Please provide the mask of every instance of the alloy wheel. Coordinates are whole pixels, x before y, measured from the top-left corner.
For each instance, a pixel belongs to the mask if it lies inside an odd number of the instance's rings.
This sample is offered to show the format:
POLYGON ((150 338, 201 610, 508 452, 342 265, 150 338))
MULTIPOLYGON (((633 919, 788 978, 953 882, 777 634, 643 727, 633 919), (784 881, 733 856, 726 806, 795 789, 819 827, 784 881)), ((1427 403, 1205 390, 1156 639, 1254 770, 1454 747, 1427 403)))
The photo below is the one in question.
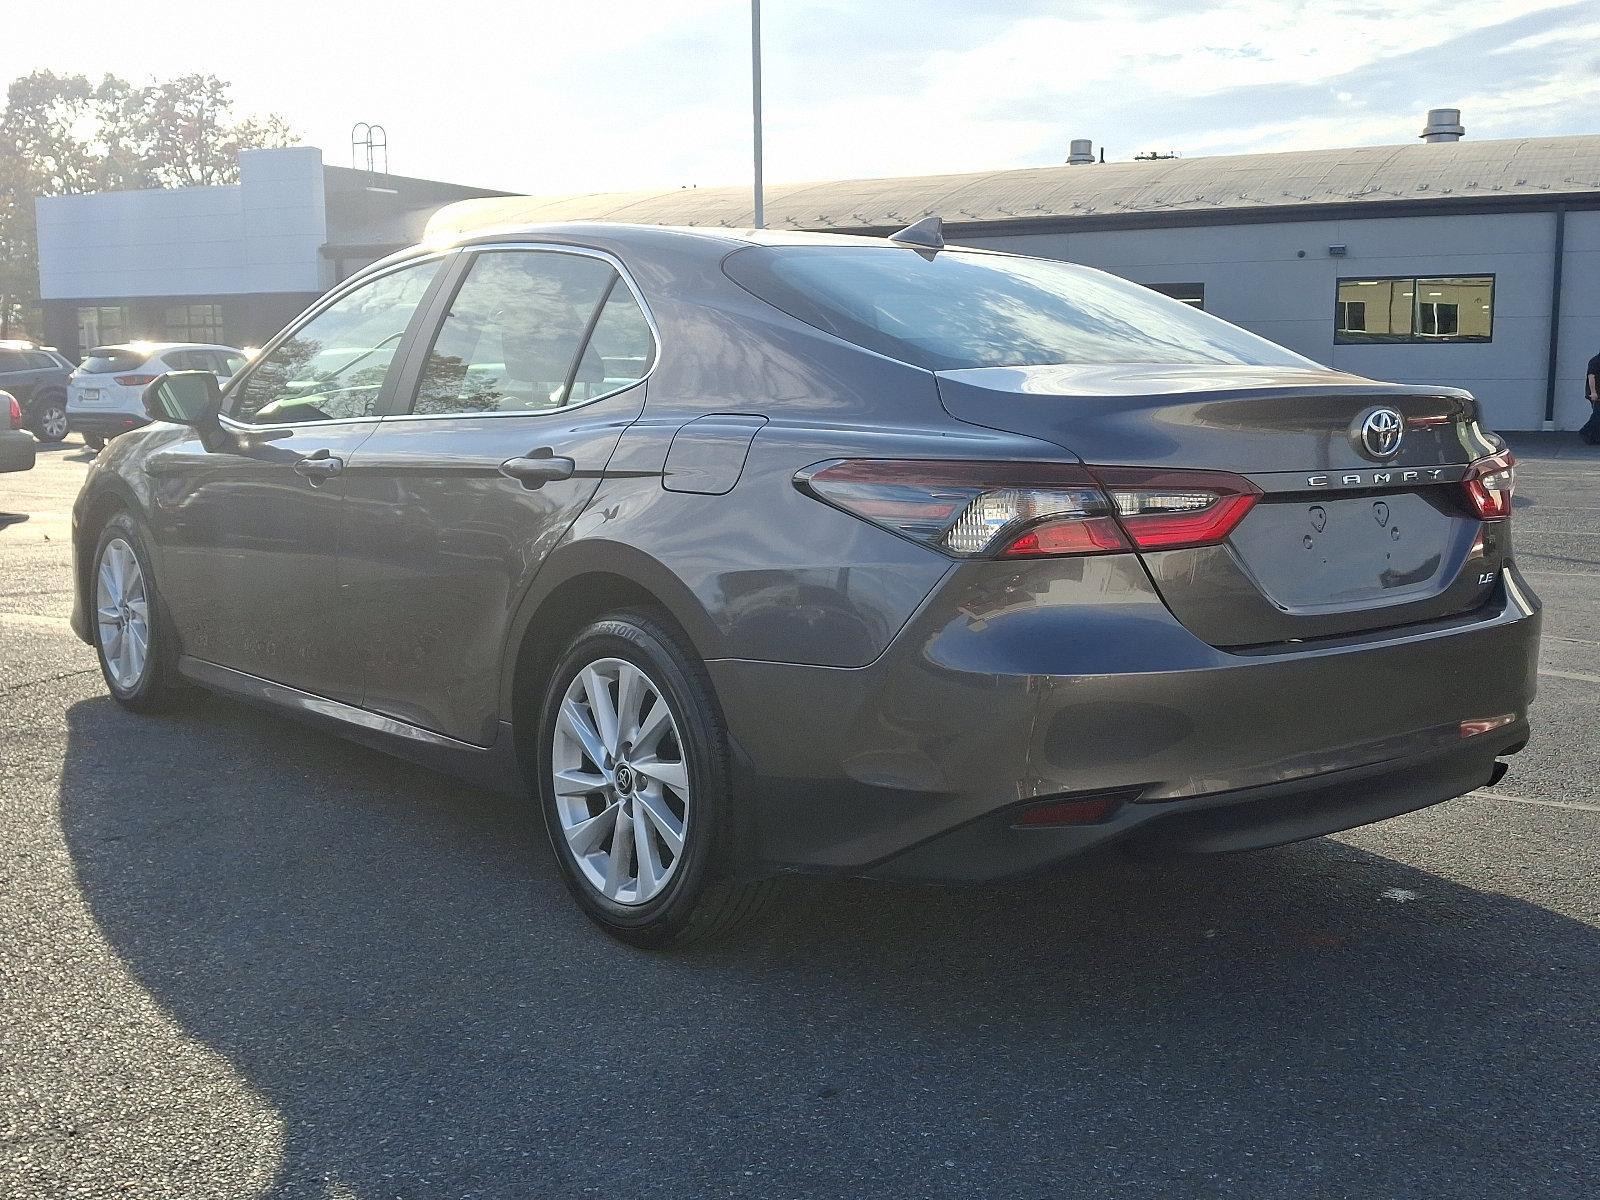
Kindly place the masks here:
POLYGON ((44 440, 54 442, 62 441, 68 433, 68 423, 65 408, 58 404, 52 403, 44 409, 40 417, 40 428, 44 440))
POLYGON ((618 658, 602 658, 580 669, 564 694, 555 723, 550 766, 556 806, 567 847, 588 884, 607 899, 622 905, 640 905, 658 896, 674 874, 681 859, 692 806, 688 767, 676 715, 663 689, 635 664, 618 658))
POLYGON ((106 543, 100 559, 96 588, 96 614, 100 644, 107 672, 118 688, 128 691, 136 689, 145 674, 149 653, 149 604, 144 577, 137 556, 129 543, 121 538, 114 538, 106 543))

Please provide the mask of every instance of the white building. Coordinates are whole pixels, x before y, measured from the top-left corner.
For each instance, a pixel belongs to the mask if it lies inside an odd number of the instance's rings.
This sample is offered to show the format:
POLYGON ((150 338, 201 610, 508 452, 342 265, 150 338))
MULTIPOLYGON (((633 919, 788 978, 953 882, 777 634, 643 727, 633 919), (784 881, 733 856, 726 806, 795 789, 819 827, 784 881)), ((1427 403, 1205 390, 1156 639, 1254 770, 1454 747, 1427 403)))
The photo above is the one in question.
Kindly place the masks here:
POLYGON ((140 338, 259 345, 330 286, 367 263, 419 239, 428 216, 449 201, 502 194, 483 189, 324 165, 319 148, 298 147, 241 151, 237 185, 125 191, 44 198, 36 201, 41 291, 47 340, 73 356, 95 345, 140 338))

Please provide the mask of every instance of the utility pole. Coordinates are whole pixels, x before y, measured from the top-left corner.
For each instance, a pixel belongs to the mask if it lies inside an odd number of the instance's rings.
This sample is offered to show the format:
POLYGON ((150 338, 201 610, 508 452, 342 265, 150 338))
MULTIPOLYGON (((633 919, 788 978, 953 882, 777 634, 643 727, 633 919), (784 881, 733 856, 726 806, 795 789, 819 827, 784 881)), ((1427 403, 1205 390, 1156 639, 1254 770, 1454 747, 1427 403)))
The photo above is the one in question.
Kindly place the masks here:
POLYGON ((754 177, 753 182, 754 204, 754 228, 764 228, 763 166, 762 151, 762 99, 761 64, 760 0, 751 0, 753 147, 754 177))

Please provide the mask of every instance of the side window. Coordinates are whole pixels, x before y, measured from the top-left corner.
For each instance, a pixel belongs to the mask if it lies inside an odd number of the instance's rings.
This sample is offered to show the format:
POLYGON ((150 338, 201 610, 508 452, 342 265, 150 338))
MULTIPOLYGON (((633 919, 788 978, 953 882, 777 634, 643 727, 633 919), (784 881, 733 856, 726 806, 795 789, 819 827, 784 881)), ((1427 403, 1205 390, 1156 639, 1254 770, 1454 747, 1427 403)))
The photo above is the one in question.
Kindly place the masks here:
POLYGON ((301 326, 263 358, 232 395, 228 415, 239 421, 263 424, 348 419, 375 415, 379 393, 408 324, 438 269, 439 261, 429 261, 388 273, 343 296, 301 326))
POLYGON ((27 354, 30 369, 37 370, 56 370, 56 364, 49 354, 41 351, 32 351, 27 354))
POLYGON ((216 373, 224 377, 230 377, 242 369, 247 364, 248 360, 243 354, 217 351, 213 352, 217 360, 215 369, 216 373))
POLYGON ((655 348, 653 334, 643 313, 628 286, 618 278, 612 288, 592 332, 575 379, 570 403, 577 403, 616 391, 644 377, 652 364, 655 348))
POLYGON ((599 393, 605 374, 605 362, 590 353, 578 360, 578 349, 598 309, 614 286, 625 292, 613 267, 598 258, 552 251, 482 251, 474 259, 435 338, 423 368, 413 412, 419 415, 548 411, 599 393))
POLYGON ((26 361, 20 352, 0 349, 0 373, 17 371, 26 369, 26 361))

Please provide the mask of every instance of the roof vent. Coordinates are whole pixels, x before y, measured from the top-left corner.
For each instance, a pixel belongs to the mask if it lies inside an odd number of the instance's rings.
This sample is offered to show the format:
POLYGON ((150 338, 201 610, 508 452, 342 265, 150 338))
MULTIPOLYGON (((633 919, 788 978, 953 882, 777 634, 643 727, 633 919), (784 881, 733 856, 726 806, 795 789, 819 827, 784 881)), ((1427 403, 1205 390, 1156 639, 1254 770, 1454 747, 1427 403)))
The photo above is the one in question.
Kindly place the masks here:
POLYGON ((1066 162, 1071 165, 1086 164, 1091 164, 1095 162, 1092 140, 1088 139, 1072 139, 1069 145, 1069 154, 1066 162))
POLYGON ((1466 131, 1461 123, 1461 110, 1454 108, 1437 108, 1428 110, 1426 127, 1419 136, 1427 143, 1459 141, 1466 131))

